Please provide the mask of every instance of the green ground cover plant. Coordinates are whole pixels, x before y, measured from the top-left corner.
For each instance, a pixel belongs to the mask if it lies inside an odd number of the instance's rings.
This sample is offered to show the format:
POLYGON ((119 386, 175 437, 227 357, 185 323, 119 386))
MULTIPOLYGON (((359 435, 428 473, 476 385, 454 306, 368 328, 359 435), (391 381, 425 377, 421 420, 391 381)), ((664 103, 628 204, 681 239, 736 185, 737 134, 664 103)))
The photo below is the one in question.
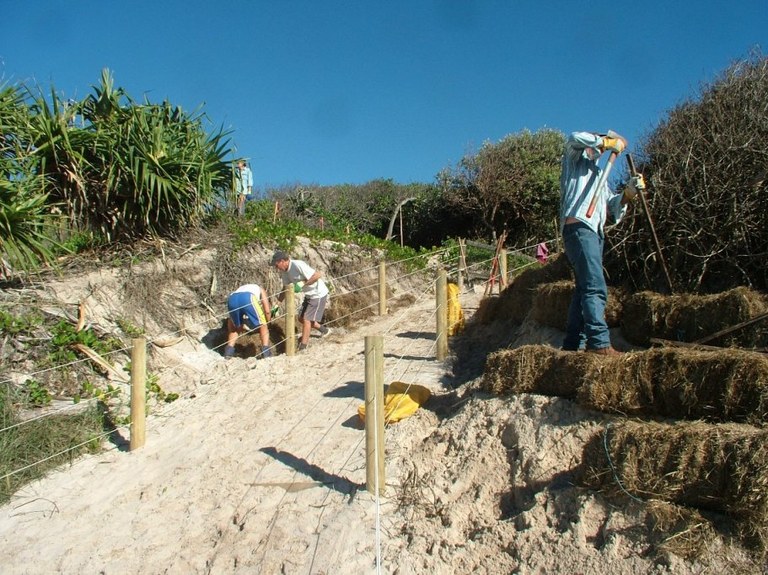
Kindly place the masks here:
POLYGON ((103 433, 103 412, 95 404, 75 414, 52 416, 26 422, 22 426, 15 411, 8 385, 0 383, 0 427, 3 431, 0 435, 0 503, 6 503, 15 491, 22 486, 43 476, 50 471, 63 464, 71 461, 83 454, 96 452, 100 446, 103 433))

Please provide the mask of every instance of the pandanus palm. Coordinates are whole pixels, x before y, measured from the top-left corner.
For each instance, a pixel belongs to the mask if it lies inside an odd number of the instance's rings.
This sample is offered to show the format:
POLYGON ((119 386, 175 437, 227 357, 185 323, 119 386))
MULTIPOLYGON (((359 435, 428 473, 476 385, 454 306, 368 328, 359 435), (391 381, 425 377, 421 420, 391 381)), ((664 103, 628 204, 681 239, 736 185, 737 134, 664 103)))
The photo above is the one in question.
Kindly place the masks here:
POLYGON ((6 85, 0 87, 0 256, 3 260, 0 269, 0 277, 5 276, 9 267, 27 269, 52 258, 51 242, 44 232, 52 217, 46 206, 47 195, 44 186, 44 177, 38 172, 34 152, 31 120, 24 93, 20 87, 6 85))
POLYGON ((171 234, 196 223, 217 190, 228 187, 230 170, 223 158, 229 153, 223 131, 208 135, 203 128, 203 114, 190 115, 166 102, 162 104, 137 104, 120 89, 114 88, 111 76, 105 69, 100 84, 89 97, 64 111, 56 102, 50 107, 39 101, 39 154, 55 186, 51 193, 61 203, 79 226, 109 239, 125 239, 157 234, 171 234))

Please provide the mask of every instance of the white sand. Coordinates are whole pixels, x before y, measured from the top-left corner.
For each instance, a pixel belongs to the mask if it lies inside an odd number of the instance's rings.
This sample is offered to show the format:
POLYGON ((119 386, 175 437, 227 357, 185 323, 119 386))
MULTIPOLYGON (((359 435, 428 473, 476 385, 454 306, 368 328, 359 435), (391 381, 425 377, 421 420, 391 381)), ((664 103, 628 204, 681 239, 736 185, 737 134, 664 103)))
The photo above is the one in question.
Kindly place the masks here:
MULTIPOLYGON (((568 400, 529 395, 494 399, 476 391, 476 382, 465 383, 457 393, 451 393, 449 364, 434 360, 434 302, 430 294, 411 307, 314 341, 308 350, 294 357, 224 360, 200 342, 201 333, 166 348, 151 350, 164 390, 181 392, 181 399, 149 415, 146 446, 132 453, 113 448, 82 459, 19 491, 0 511, 1 573, 100 573, 111 574, 166 573, 361 574, 365 573, 612 574, 701 572, 701 567, 649 554, 641 513, 627 513, 570 484, 570 475, 597 421, 568 400), (379 499, 365 489, 365 435, 356 413, 363 397, 365 335, 384 335, 385 383, 398 380, 427 385, 435 395, 423 409, 386 430, 386 494, 379 499), (451 404, 453 416, 440 420, 451 404)), ((518 331, 518 343, 551 341, 560 335, 528 324, 518 331)), ((463 306, 476 309, 482 293, 462 294, 463 306)), ((74 302, 81 286, 69 282, 74 302)))

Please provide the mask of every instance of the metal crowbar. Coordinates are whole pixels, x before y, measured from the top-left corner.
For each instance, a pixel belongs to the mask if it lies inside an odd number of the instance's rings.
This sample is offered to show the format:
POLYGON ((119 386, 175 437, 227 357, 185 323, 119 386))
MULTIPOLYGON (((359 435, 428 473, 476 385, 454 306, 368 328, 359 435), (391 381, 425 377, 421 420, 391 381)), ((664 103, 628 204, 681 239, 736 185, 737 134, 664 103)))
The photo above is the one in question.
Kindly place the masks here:
MULTIPOLYGON (((602 195, 602 189, 609 175, 615 161, 618 155, 617 151, 612 151, 610 155, 606 166, 603 170, 597 183, 594 194, 591 200, 586 213, 586 218, 591 218, 595 210, 598 201, 602 195)), ((611 138, 619 138, 623 139, 620 135, 610 130, 609 129, 607 136, 611 138)))

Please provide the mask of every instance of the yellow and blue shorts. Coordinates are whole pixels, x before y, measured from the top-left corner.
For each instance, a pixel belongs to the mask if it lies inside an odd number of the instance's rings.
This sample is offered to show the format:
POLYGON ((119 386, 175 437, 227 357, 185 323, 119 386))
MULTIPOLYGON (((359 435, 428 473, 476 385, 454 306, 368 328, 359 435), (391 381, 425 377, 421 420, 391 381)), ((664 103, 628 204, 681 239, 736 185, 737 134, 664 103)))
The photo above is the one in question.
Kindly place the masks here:
POLYGON ((240 328, 247 322, 251 329, 256 329, 261 325, 266 324, 266 320, 264 312, 259 302, 254 294, 249 292, 235 292, 230 295, 227 302, 229 317, 237 329, 240 328))

